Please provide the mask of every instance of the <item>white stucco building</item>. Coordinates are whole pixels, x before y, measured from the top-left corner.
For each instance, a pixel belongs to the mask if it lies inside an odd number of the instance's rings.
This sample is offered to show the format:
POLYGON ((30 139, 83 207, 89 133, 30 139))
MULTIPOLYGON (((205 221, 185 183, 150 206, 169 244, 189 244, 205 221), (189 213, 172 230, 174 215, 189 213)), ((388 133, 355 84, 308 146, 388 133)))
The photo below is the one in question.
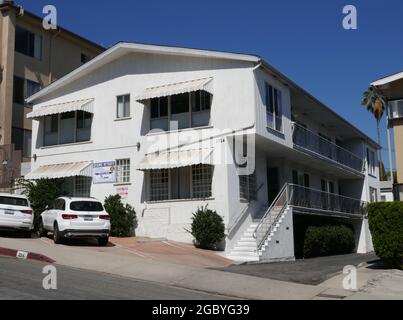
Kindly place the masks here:
POLYGON ((228 235, 223 246, 227 255, 238 260, 255 260, 294 259, 298 221, 305 218, 325 217, 342 221, 355 227, 358 252, 372 251, 372 245, 365 215, 366 202, 377 201, 379 196, 378 145, 371 139, 257 56, 201 50, 124 43, 120 43, 28 99, 34 110, 27 116, 33 119, 33 161, 29 179, 52 178, 66 178, 66 193, 73 195, 90 195, 102 200, 108 195, 120 193, 125 201, 135 207, 139 220, 137 235, 190 242, 193 238, 186 232, 196 208, 207 205, 224 217, 228 235))

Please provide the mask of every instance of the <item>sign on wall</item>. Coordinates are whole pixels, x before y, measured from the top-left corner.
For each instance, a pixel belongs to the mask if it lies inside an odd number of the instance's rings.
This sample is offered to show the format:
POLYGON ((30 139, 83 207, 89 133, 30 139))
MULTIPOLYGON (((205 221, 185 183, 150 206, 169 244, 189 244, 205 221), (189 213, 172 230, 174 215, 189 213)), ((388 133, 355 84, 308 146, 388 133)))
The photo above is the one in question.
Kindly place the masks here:
POLYGON ((96 184, 112 183, 116 183, 116 161, 109 161, 111 162, 107 162, 95 163, 93 165, 93 183, 96 184))
POLYGON ((121 196, 122 199, 127 199, 129 194, 129 188, 127 187, 120 187, 118 188, 117 189, 117 194, 121 196))

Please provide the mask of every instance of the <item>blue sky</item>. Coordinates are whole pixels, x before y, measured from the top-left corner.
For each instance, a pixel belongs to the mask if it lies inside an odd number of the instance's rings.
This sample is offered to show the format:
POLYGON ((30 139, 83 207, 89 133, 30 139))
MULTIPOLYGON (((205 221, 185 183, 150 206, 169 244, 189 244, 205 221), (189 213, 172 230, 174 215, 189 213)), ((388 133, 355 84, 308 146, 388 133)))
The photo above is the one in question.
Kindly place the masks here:
MULTIPOLYGON (((361 0, 357 1, 323 0, 261 0, 238 1, 220 0, 188 1, 180 0, 161 1, 152 0, 142 1, 122 0, 118 1, 72 0, 16 0, 16 3, 37 14, 41 14, 43 6, 47 4, 55 4, 58 10, 59 25, 101 44, 108 47, 121 40, 137 42, 180 46, 258 54, 289 77, 370 136, 376 139, 376 127, 374 118, 360 105, 361 95, 372 80, 403 70, 403 42, 401 38, 403 27, 403 0, 361 0), (355 5, 358 11, 358 30, 345 31, 342 27, 343 7, 349 4, 355 5)), ((387 146, 385 125, 382 131, 382 146, 387 146)), ((387 160, 385 151, 383 160, 387 160)))

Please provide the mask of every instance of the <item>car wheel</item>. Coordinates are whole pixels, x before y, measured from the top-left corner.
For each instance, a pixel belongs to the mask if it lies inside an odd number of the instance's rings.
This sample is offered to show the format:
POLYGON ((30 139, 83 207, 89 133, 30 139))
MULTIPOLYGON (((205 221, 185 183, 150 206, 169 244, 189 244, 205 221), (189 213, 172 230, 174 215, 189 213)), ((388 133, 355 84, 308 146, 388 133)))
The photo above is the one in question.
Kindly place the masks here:
POLYGON ((60 234, 60 233, 57 223, 56 223, 54 227, 53 239, 55 244, 61 244, 63 239, 62 238, 60 234))
POLYGON ((48 232, 44 227, 43 222, 41 219, 40 224, 38 229, 38 233, 39 237, 46 237, 48 233, 48 232))
POLYGON ((99 238, 98 241, 99 246, 106 247, 109 242, 109 237, 104 237, 106 238, 99 238))

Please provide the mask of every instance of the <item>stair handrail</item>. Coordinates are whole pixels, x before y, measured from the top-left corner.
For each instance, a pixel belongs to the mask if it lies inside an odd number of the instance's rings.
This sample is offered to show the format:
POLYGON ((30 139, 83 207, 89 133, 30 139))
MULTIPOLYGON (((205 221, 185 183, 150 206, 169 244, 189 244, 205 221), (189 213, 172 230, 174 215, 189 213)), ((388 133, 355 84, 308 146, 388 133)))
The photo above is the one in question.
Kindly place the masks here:
POLYGON ((289 198, 288 197, 288 183, 286 183, 282 188, 277 196, 268 209, 255 230, 253 235, 256 240, 258 240, 257 237, 258 232, 261 227, 266 220, 266 219, 270 217, 271 214, 274 207, 277 207, 277 204, 279 200, 284 194, 285 192, 286 200, 284 205, 278 214, 275 218, 273 222, 270 226, 265 234, 265 235, 259 243, 257 243, 257 250, 260 250, 264 243, 267 237, 270 233, 272 229, 273 224, 277 221, 279 217, 283 214, 284 210, 288 205, 289 198))

